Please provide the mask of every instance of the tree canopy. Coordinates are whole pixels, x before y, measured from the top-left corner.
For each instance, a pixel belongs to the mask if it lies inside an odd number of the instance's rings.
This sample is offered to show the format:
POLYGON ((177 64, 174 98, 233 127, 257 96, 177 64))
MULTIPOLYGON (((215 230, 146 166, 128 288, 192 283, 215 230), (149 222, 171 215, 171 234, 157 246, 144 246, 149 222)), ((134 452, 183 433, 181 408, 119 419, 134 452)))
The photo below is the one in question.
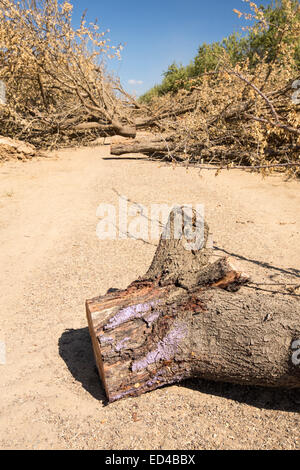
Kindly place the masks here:
MULTIPOLYGON (((155 86, 140 98, 141 102, 149 102, 154 96, 161 96, 170 92, 176 92, 182 88, 190 89, 190 80, 196 79, 205 73, 213 71, 219 66, 220 59, 225 52, 232 66, 249 61, 250 68, 254 69, 263 59, 268 63, 284 61, 279 47, 282 42, 292 48, 295 62, 295 69, 300 68, 300 38, 294 34, 294 30, 292 23, 299 22, 300 18, 299 4, 298 0, 287 2, 280 0, 273 0, 269 5, 260 7, 268 26, 263 28, 259 19, 255 18, 250 14, 244 15, 248 19, 254 21, 254 26, 245 29, 244 33, 234 32, 219 42, 214 42, 210 44, 204 43, 199 46, 197 54, 187 67, 173 62, 163 74, 163 79, 161 84, 155 86), (294 8, 294 15, 291 15, 291 8, 294 8)), ((242 14, 237 10, 233 10, 240 18, 242 14)))

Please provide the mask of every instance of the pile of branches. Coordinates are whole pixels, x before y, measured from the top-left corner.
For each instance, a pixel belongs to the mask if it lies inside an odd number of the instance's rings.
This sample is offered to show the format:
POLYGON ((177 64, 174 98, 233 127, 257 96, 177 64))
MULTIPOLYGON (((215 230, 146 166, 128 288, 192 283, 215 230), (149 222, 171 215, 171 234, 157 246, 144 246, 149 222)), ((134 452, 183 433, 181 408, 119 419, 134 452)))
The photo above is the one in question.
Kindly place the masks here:
MULTIPOLYGON (((225 50, 220 57, 216 70, 208 72, 186 84, 186 88, 175 94, 169 93, 163 96, 154 98, 150 106, 149 122, 156 133, 154 138, 113 146, 112 153, 117 154, 138 151, 176 162, 182 161, 188 164, 209 164, 208 168, 234 168, 249 167, 265 172, 284 170, 290 175, 299 174, 300 162, 300 75, 293 56, 295 43, 284 41, 286 32, 293 37, 295 42, 300 40, 300 9, 297 13, 292 8, 294 4, 286 0, 286 7, 291 6, 290 16, 282 30, 278 29, 277 55, 270 61, 268 57, 258 57, 255 68, 248 61, 232 66, 225 50)), ((261 10, 252 3, 253 14, 256 24, 252 29, 268 28, 261 10)))
POLYGON ((201 87, 195 87, 192 92, 183 91, 175 96, 170 95, 156 100, 152 109, 156 118, 152 120, 152 126, 156 134, 154 138, 138 140, 126 144, 113 146, 112 153, 119 154, 138 151, 171 161, 182 161, 188 163, 203 163, 231 168, 245 166, 262 169, 283 168, 291 172, 296 171, 300 162, 300 103, 295 100, 296 94, 293 86, 298 83, 296 78, 282 77, 282 71, 273 71, 266 80, 263 73, 259 78, 237 68, 217 71, 215 77, 209 76, 203 77, 201 87), (160 105, 160 115, 156 110, 160 105), (162 101, 165 109, 161 111, 162 101), (187 112, 188 106, 192 110, 187 112))
MULTIPOLYGON (((61 3, 57 0, 26 1, 0 0, 0 84, 5 85, 6 96, 5 102, 0 100, 0 123, 2 135, 26 141, 38 148, 61 147, 66 145, 85 144, 100 136, 117 135, 134 138, 137 130, 149 127, 163 118, 169 116, 169 111, 158 116, 156 112, 140 104, 123 89, 119 79, 107 72, 106 67, 107 60, 120 57, 121 47, 110 46, 105 32, 100 32, 97 23, 86 24, 85 14, 76 30, 72 23, 72 5, 67 2, 61 3)), ((187 109, 192 111, 193 105, 187 109)), ((180 102, 177 107, 181 108, 180 102)))
POLYGON ((97 23, 87 23, 84 14, 78 28, 72 26, 72 5, 67 2, 61 3, 57 0, 25 1, 0 0, 0 79, 6 89, 6 102, 0 106, 0 116, 1 134, 27 141, 38 147, 62 146, 76 140, 83 141, 96 135, 108 135, 112 133, 134 137, 136 132, 132 119, 132 111, 137 107, 133 98, 124 91, 118 79, 108 75, 105 69, 107 59, 119 56, 121 47, 110 46, 105 32, 100 32, 97 23))
MULTIPOLYGON (((257 58, 255 68, 248 60, 233 66, 226 51, 218 56, 218 64, 215 70, 207 72, 186 84, 185 88, 175 94, 170 93, 154 99, 146 105, 137 101, 124 90, 117 78, 106 72, 106 59, 120 56, 121 47, 110 46, 106 33, 100 31, 97 23, 87 23, 84 14, 77 29, 72 24, 72 5, 68 2, 61 3, 57 0, 0 0, 0 83, 5 84, 6 94, 5 104, 0 100, 0 123, 2 136, 26 141, 38 148, 50 148, 89 143, 97 137, 116 134, 130 138, 129 142, 112 146, 112 153, 140 152, 173 161, 231 168, 246 166, 266 171, 281 168, 292 174, 299 173, 300 122, 299 118, 300 96, 300 76, 293 56, 294 44, 300 38, 300 10, 295 11, 295 1, 283 0, 287 17, 283 27, 277 30, 277 52, 271 60, 266 56, 257 58), (136 138, 138 129, 151 130, 152 138, 136 138)), ((255 34, 269 27, 262 10, 250 1, 253 14, 245 16, 255 21, 250 31, 255 34)))

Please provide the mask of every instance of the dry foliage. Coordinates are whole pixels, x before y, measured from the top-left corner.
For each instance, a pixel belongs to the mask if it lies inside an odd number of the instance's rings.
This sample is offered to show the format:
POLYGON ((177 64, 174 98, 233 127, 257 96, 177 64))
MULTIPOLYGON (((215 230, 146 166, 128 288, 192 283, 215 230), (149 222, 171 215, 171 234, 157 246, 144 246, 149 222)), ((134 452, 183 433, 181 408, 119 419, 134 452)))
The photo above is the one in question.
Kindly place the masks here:
MULTIPOLYGON (((0 0, 0 79, 6 84, 7 104, 0 106, 0 121, 3 135, 27 141, 38 147, 53 147, 87 142, 100 135, 119 134, 128 137, 135 137, 137 129, 150 129, 158 134, 165 145, 158 151, 148 151, 152 155, 158 153, 171 160, 209 164, 221 168, 225 167, 250 166, 264 172, 284 169, 290 175, 299 174, 300 131, 299 127, 300 77, 293 54, 293 42, 300 39, 300 11, 295 11, 295 3, 291 0, 282 0, 286 11, 286 20, 281 28, 276 29, 277 52, 271 61, 267 56, 259 57, 255 67, 247 60, 232 67, 226 50, 219 56, 217 68, 198 77, 188 83, 188 89, 153 99, 149 106, 139 104, 123 90, 118 79, 108 75, 105 69, 106 58, 119 56, 121 48, 110 46, 105 33, 100 32, 96 23, 87 24, 84 15, 77 30, 72 25, 72 5, 67 2, 61 3, 57 0, 25 1, 0 0)), ((251 29, 251 34, 257 34, 270 27, 261 9, 254 3, 247 0, 253 13, 243 16, 255 22, 251 29)))
MULTIPOLYGON (((289 0, 283 0, 288 12, 287 23, 277 33, 279 38, 276 59, 270 62, 267 57, 261 58, 255 68, 251 67, 248 60, 232 67, 225 50, 216 70, 205 74, 189 83, 189 90, 184 89, 175 94, 169 94, 152 100, 152 112, 156 115, 165 115, 159 122, 158 130, 168 136, 165 154, 167 158, 175 161, 179 159, 189 163, 194 162, 209 163, 218 168, 242 166, 251 166, 265 172, 283 169, 291 175, 299 173, 300 159, 300 91, 299 75, 293 55, 293 44, 283 41, 287 33, 298 41, 300 34, 300 15, 289 0), (194 111, 179 115, 172 110, 180 108, 184 109, 190 106, 194 111)), ((262 12, 253 2, 249 2, 253 13, 244 16, 249 19, 255 19, 256 23, 251 30, 258 34, 260 30, 269 26, 262 12)))
POLYGON ((127 135, 135 135, 130 119, 132 100, 125 92, 117 79, 108 75, 105 70, 105 59, 120 55, 120 48, 110 46, 105 32, 100 32, 97 24, 87 23, 84 14, 77 30, 72 25, 72 6, 69 2, 60 3, 56 0, 43 0, 39 2, 22 0, 17 3, 10 0, 0 0, 0 79, 6 84, 7 96, 7 106, 0 106, 0 120, 3 134, 27 140, 38 146, 49 146, 57 144, 69 143, 72 138, 82 140, 88 129, 96 129, 105 133, 115 132, 127 135))

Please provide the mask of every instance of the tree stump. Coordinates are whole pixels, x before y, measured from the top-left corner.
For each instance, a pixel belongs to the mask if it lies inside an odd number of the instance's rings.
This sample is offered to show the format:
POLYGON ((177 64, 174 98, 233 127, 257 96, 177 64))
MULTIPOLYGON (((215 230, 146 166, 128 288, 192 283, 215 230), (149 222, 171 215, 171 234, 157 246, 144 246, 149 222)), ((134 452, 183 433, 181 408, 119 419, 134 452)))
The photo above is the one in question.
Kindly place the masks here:
POLYGON ((179 240, 173 238, 173 228, 174 213, 170 214, 171 237, 167 240, 162 236, 151 265, 145 276, 132 283, 126 290, 118 290, 86 302, 87 317, 96 362, 109 402, 130 396, 136 396, 159 387, 193 377, 249 385, 294 388, 300 387, 300 316, 299 301, 294 297, 284 297, 279 294, 267 294, 243 287, 249 281, 249 277, 238 269, 229 257, 209 264, 210 250, 207 246, 209 228, 205 223, 203 244, 199 250, 186 250, 184 235, 179 240))

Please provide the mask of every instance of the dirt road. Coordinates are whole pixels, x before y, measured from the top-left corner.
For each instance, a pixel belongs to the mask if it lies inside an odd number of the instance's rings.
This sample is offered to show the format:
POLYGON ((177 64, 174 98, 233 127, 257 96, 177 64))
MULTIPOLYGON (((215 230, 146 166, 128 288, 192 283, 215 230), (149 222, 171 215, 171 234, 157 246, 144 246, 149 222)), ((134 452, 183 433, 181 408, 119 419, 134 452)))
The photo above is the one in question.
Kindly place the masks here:
POLYGON ((118 205, 118 193, 148 207, 152 203, 202 203, 212 231, 216 255, 228 253, 236 257, 257 283, 265 283, 256 288, 281 290, 283 295, 289 293, 283 283, 300 284, 300 194, 298 182, 284 182, 280 176, 263 180, 260 176, 239 172, 225 172, 216 178, 213 172, 203 171, 200 177, 197 170, 162 166, 142 158, 114 158, 109 155, 109 146, 71 151, 62 151, 56 157, 26 162, 6 162, 0 168, 0 225, 1 307, 0 340, 6 344, 6 364, 0 365, 0 447, 10 449, 28 448, 33 449, 251 449, 300 449, 300 392, 288 392, 210 383, 193 380, 105 406, 105 399, 94 365, 84 309, 85 299, 104 293, 111 287, 123 288, 146 270, 152 258, 157 240, 99 240, 96 235, 98 205, 103 202, 118 205))

